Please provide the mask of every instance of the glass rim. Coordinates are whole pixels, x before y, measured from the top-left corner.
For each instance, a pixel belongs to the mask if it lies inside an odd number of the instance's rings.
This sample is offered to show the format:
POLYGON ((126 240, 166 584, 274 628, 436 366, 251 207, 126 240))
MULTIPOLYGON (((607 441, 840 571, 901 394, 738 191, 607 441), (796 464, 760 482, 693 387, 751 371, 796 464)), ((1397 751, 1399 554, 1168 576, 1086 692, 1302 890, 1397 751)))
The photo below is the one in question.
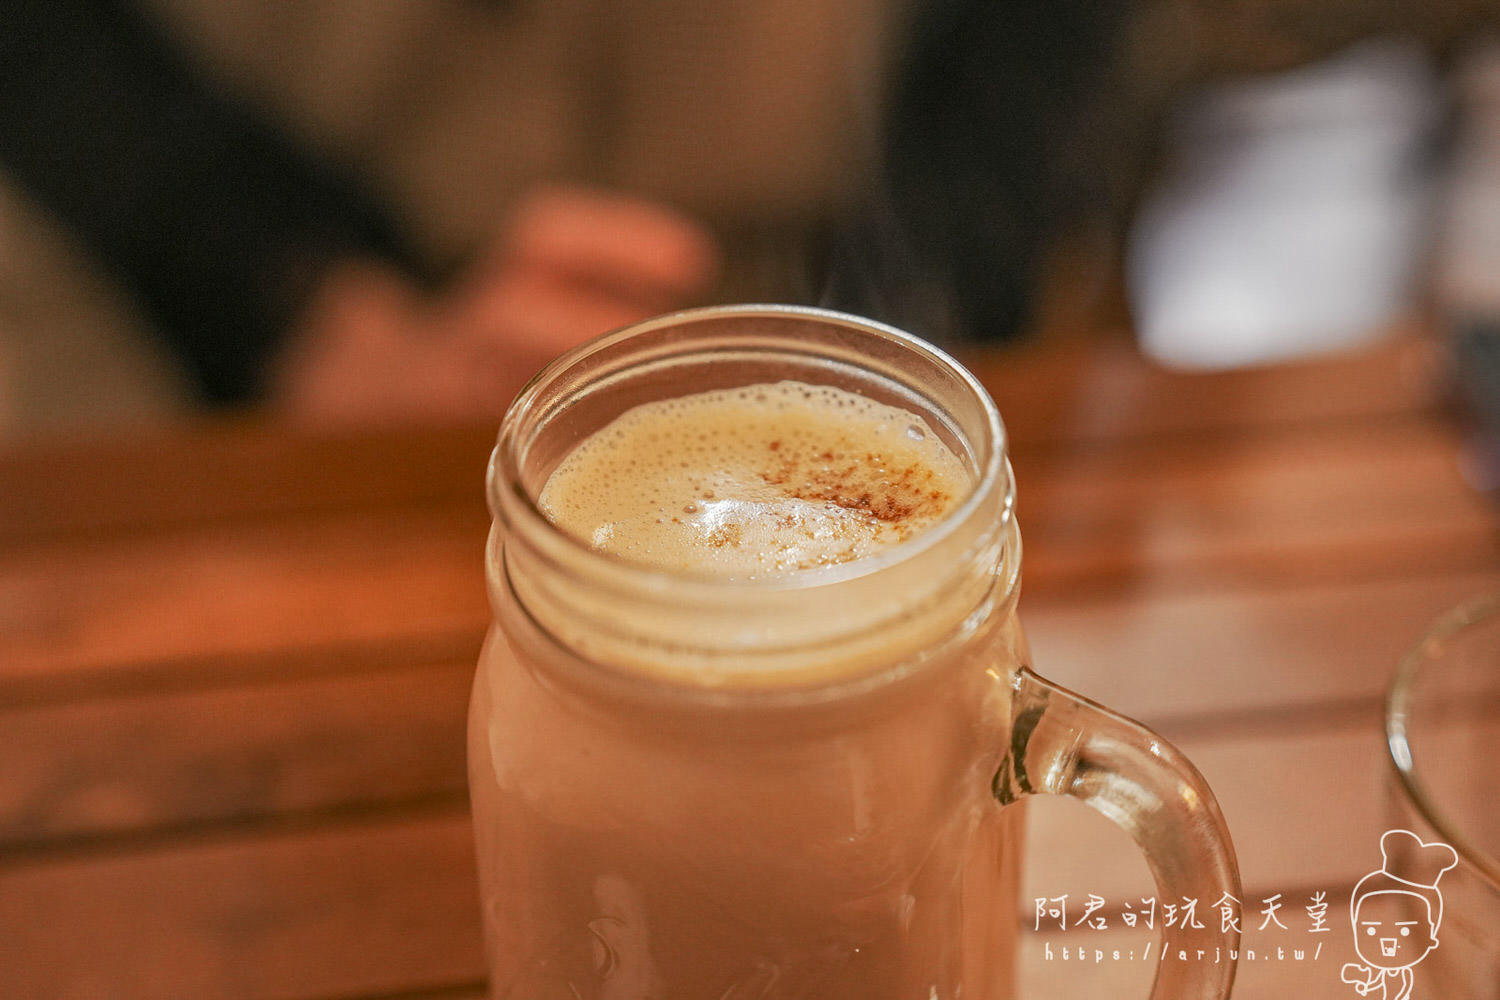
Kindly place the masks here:
POLYGON ((700 307, 664 314, 600 335, 559 356, 530 379, 507 408, 489 464, 487 490, 492 513, 517 530, 543 539, 565 560, 660 595, 690 587, 698 594, 728 599, 749 594, 799 591, 864 578, 892 569, 937 545, 975 517, 995 490, 1001 491, 1000 529, 1014 521, 1015 489, 1008 461, 1008 438, 994 399, 973 374, 948 353, 914 335, 875 320, 823 308, 777 304, 737 304, 700 307), (697 321, 737 317, 798 318, 837 325, 896 343, 960 381, 981 406, 990 441, 987 454, 976 454, 976 479, 967 498, 938 523, 881 552, 851 562, 796 571, 770 578, 746 579, 674 571, 599 550, 554 525, 521 483, 519 449, 522 417, 557 380, 585 359, 644 333, 697 321))
POLYGON ((1401 658, 1388 687, 1385 706, 1385 729, 1388 757, 1407 800, 1423 820, 1457 852, 1460 858, 1494 888, 1500 892, 1500 860, 1475 844, 1438 804, 1416 772, 1416 759, 1408 727, 1416 686, 1425 666, 1432 665, 1427 650, 1432 643, 1449 639, 1477 625, 1500 618, 1500 590, 1472 598, 1442 614, 1401 658))

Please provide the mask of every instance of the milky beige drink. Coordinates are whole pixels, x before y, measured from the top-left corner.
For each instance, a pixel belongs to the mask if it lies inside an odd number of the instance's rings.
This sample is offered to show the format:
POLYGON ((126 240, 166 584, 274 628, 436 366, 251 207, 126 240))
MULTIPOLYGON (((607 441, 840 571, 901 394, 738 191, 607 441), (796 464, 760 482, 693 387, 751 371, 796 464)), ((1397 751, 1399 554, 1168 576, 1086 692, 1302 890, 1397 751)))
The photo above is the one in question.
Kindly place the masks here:
MULTIPOLYGON (((1170 874, 1165 897, 1233 894, 1211 794, 1164 742, 1030 674, 1015 611, 1020 556, 998 415, 981 389, 952 360, 897 332, 835 313, 743 306, 669 316, 596 341, 542 374, 506 415, 490 475, 494 530, 485 567, 496 619, 476 672, 469 726, 470 782, 492 996, 509 1000, 1008 1000, 1013 976, 1021 816, 1009 803, 1038 792, 1073 794, 1120 818, 1170 874)), ((1227 985, 1223 970, 1163 966, 1156 998, 1221 998, 1227 985)))
POLYGON ((754 580, 865 558, 906 540, 943 517, 970 491, 970 476, 962 461, 916 414, 833 387, 782 381, 659 401, 634 408, 580 444, 550 476, 540 498, 542 510, 559 527, 599 549, 665 569, 754 580))
MULTIPOLYGON (((845 997, 867 999, 958 995, 963 914, 953 884, 978 835, 987 798, 983 782, 957 787, 983 753, 982 693, 934 673, 930 681, 864 695, 835 711, 765 706, 733 719, 715 707, 634 708, 613 720, 588 704, 528 684, 497 705, 487 692, 475 701, 496 709, 480 728, 530 734, 503 758, 514 775, 549 759, 544 786, 514 788, 480 837, 505 842, 514 865, 492 890, 490 906, 506 907, 528 882, 553 888, 513 917, 495 956, 500 975, 518 978, 497 997, 569 996, 564 980, 585 997, 845 997)), ((841 389, 782 380, 658 401, 631 409, 573 449, 547 478, 539 506, 554 524, 597 549, 663 570, 768 583, 875 556, 916 537, 949 514, 972 490, 972 471, 921 416, 841 389)), ((988 929, 1005 908, 984 905, 968 922, 988 929)), ((984 880, 999 877, 993 827, 984 880)), ((493 778, 476 780, 475 798, 492 793, 493 778)), ((975 985, 964 996, 991 997, 975 985)))

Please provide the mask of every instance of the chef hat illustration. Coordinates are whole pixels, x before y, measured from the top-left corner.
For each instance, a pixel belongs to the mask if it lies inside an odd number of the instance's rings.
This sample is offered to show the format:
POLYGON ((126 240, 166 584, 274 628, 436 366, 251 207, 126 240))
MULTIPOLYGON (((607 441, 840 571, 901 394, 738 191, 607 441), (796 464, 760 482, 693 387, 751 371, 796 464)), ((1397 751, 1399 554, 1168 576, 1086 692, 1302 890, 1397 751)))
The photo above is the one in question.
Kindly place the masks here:
POLYGON ((1378 892, 1401 891, 1421 896, 1427 900, 1432 918, 1432 933, 1436 933, 1442 917, 1442 897, 1437 887, 1442 875, 1458 864, 1457 854, 1451 846, 1441 843, 1424 843, 1417 835, 1405 830, 1389 830, 1381 837, 1382 867, 1366 875, 1357 883, 1351 898, 1351 914, 1356 911, 1361 898, 1378 892))

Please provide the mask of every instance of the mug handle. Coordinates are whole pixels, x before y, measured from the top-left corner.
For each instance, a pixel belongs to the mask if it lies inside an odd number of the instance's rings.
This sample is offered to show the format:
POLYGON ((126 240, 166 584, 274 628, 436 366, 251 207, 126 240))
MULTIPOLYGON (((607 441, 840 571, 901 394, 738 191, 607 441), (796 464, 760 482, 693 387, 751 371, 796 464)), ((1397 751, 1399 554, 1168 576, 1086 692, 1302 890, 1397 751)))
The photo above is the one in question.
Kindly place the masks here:
MULTIPOLYGON (((1044 679, 1023 665, 1011 678, 1013 693, 1010 744, 993 783, 993 793, 1002 806, 1039 794, 1069 795, 1082 801, 1128 831, 1146 856, 1162 900, 1193 898, 1210 908, 1227 893, 1237 901, 1243 894, 1230 835, 1214 797, 1201 775, 1175 747, 1143 726, 1044 679)), ((1171 945, 1189 952, 1187 961, 1158 961, 1150 1000, 1222 1000, 1230 994, 1236 963, 1196 959, 1198 948, 1213 957, 1217 948, 1238 950, 1239 932, 1219 933, 1212 920, 1199 918, 1205 926, 1175 928, 1171 945)))

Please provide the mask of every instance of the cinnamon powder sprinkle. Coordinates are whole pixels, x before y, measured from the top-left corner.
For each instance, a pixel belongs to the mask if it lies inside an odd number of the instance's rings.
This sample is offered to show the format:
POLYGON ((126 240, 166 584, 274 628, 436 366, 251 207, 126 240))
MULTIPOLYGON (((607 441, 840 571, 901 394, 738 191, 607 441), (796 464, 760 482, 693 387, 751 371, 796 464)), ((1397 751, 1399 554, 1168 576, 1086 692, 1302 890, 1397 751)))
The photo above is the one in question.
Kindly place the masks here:
POLYGON ((760 472, 763 480, 788 498, 828 503, 843 509, 863 513, 889 526, 915 520, 931 521, 942 515, 955 498, 947 490, 931 487, 935 472, 923 463, 903 464, 894 469, 887 468, 888 460, 867 450, 860 452, 822 450, 809 458, 794 449, 782 452, 779 442, 772 442, 772 450, 778 452, 778 463, 760 472))

